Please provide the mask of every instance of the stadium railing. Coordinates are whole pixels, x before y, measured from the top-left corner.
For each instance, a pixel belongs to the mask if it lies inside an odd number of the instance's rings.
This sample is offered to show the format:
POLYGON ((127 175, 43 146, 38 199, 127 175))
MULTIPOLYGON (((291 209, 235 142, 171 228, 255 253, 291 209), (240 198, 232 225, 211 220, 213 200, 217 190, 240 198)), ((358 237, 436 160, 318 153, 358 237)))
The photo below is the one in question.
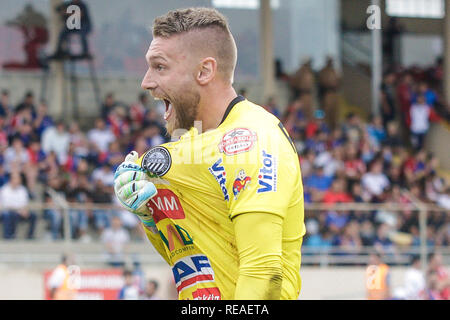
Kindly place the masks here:
MULTIPOLYGON (((49 190, 54 204, 38 203, 30 203, 26 208, 38 212, 47 209, 59 209, 63 214, 63 232, 64 238, 60 240, 44 240, 39 236, 33 240, 16 239, 12 240, 0 240, 0 263, 11 263, 30 264, 53 263, 59 261, 62 252, 72 252, 76 254, 79 260, 92 264, 106 263, 105 245, 99 239, 86 244, 71 238, 71 228, 69 216, 69 210, 73 209, 84 210, 125 210, 120 206, 108 204, 78 203, 70 203, 54 191, 49 190)), ((339 203, 335 204, 311 203, 305 204, 305 217, 311 217, 321 212, 332 211, 358 211, 367 214, 383 211, 393 213, 398 213, 408 211, 418 213, 419 222, 420 246, 402 245, 393 245, 391 250, 384 252, 383 257, 384 261, 391 265, 408 265, 412 255, 420 255, 423 270, 427 268, 427 255, 432 251, 438 251, 443 254, 445 259, 450 259, 450 247, 428 247, 427 242, 427 215, 434 211, 450 213, 445 209, 433 204, 425 204, 411 197, 412 202, 408 204, 388 203, 375 204, 365 203, 339 203)), ((311 247, 302 245, 302 265, 314 265, 325 267, 332 265, 340 266, 353 265, 367 265, 368 257, 374 250, 373 246, 361 247, 356 250, 345 250, 339 247, 311 247)), ((156 263, 164 261, 147 241, 132 241, 128 246, 126 253, 130 259, 137 254, 141 262, 156 263)), ((0 205, 0 212, 6 209, 0 205)))

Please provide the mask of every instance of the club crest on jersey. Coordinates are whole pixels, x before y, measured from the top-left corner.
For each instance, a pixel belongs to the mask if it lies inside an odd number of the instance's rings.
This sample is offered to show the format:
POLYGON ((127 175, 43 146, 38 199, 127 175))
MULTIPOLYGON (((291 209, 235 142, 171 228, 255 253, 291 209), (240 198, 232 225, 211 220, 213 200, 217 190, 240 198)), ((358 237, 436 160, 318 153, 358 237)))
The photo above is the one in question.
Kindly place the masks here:
POLYGON ((254 132, 246 128, 236 128, 224 134, 221 141, 218 146, 220 152, 225 154, 229 156, 238 154, 246 152, 252 149, 255 144, 257 140, 257 134, 254 132))
POLYGON ((238 172, 237 176, 233 184, 233 189, 234 199, 236 200, 241 192, 247 188, 251 181, 250 177, 246 175, 245 171, 241 168, 238 172))
POLYGON ((229 201, 229 196, 228 191, 226 187, 226 174, 225 169, 222 164, 222 160, 220 157, 211 167, 207 168, 214 177, 219 184, 223 194, 224 198, 224 200, 229 201))
POLYGON ((145 155, 142 160, 142 167, 147 170, 148 170, 150 174, 153 174, 159 177, 162 176, 168 172, 171 166, 172 160, 169 151, 165 148, 161 146, 157 146, 149 150, 145 155))
POLYGON ((257 189, 257 193, 276 191, 277 181, 277 168, 276 157, 272 155, 267 153, 262 149, 262 160, 263 166, 259 170, 258 180, 259 188, 257 189))

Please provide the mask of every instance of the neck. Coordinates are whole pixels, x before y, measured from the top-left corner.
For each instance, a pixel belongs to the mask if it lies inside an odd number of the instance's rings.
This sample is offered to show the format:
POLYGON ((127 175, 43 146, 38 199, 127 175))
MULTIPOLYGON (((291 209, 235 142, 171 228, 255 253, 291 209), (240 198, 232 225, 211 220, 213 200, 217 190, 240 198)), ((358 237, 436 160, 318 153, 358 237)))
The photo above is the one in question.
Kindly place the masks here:
POLYGON ((201 121, 202 125, 202 130, 203 132, 217 128, 222 120, 222 119, 229 104, 237 95, 234 89, 231 85, 222 85, 206 88, 207 92, 201 97, 199 105, 199 114, 197 120, 201 121))

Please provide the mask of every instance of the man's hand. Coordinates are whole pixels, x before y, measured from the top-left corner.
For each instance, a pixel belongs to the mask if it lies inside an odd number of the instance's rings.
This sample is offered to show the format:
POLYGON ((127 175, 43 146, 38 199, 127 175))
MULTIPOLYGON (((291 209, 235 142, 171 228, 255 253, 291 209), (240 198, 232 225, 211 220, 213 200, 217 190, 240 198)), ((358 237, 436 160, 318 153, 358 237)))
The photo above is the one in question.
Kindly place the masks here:
POLYGON ((139 216, 139 217, 146 227, 155 227, 152 214, 146 205, 149 200, 157 194, 157 190, 153 183, 149 181, 149 177, 144 169, 136 163, 138 156, 137 152, 133 151, 126 156, 124 163, 120 164, 115 173, 114 180, 114 186, 115 194, 120 201, 121 204, 129 211, 139 216))

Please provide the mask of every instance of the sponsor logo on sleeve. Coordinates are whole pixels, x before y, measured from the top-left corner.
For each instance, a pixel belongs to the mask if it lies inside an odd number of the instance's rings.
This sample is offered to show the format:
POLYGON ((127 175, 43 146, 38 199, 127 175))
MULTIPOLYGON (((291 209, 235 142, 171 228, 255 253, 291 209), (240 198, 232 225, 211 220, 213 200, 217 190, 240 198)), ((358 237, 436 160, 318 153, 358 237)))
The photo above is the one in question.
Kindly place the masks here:
POLYGON ((251 181, 251 178, 247 175, 243 169, 239 169, 237 176, 233 184, 233 189, 234 199, 236 200, 241 192, 247 188, 251 181))
POLYGON ((254 132, 246 128, 236 128, 224 134, 221 141, 218 146, 220 152, 225 154, 229 156, 247 152, 252 149, 255 144, 257 140, 257 134, 254 132))
POLYGON ((149 173, 160 177, 166 174, 169 170, 171 166, 172 162, 171 157, 169 151, 165 148, 161 146, 157 146, 149 150, 145 155, 142 160, 142 167, 150 172, 149 173))
POLYGON ((222 159, 220 158, 210 167, 208 169, 212 175, 213 175, 217 182, 218 182, 223 194, 224 198, 224 200, 229 201, 229 196, 228 191, 226 187, 226 174, 224 166, 222 164, 222 159))
POLYGON ((263 166, 259 170, 258 180, 259 188, 257 189, 257 193, 262 193, 267 192, 276 191, 277 183, 277 164, 276 157, 262 150, 262 160, 263 166))

